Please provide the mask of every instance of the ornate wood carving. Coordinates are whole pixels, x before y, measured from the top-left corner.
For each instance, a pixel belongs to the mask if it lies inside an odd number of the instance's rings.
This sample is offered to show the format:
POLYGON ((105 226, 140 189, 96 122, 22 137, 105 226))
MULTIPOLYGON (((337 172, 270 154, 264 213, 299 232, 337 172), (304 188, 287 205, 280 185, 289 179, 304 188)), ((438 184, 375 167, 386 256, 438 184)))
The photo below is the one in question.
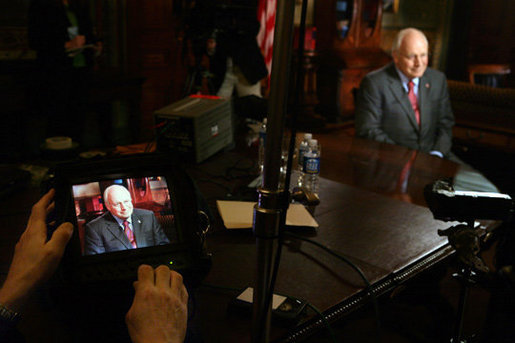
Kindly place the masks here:
POLYGON ((318 79, 318 96, 320 100, 322 114, 332 121, 340 117, 352 117, 355 106, 354 101, 354 89, 359 87, 362 78, 367 73, 384 65, 390 60, 388 55, 380 48, 382 9, 382 0, 350 0, 346 1, 334 0, 316 2, 315 21, 317 28, 317 49, 320 54, 320 65, 318 79), (342 28, 347 19, 348 23, 346 30, 342 28), (348 17, 343 14, 342 8, 346 9, 348 17))

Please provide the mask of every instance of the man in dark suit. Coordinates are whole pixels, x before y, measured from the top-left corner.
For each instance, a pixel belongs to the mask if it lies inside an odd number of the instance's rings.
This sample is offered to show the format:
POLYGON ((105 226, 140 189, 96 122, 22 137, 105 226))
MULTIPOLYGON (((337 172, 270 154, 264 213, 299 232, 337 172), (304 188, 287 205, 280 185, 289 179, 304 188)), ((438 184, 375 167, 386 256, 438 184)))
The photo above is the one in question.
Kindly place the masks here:
POLYGON ((393 43, 392 52, 393 62, 379 70, 370 73, 362 80, 358 94, 356 113, 356 132, 358 136, 392 144, 402 145, 411 149, 418 150, 442 157, 455 157, 451 152, 452 136, 452 127, 454 123, 454 117, 451 109, 445 74, 427 67, 428 61, 428 40, 421 31, 411 28, 400 31, 393 43))
POLYGON ((104 191, 104 202, 109 212, 107 212, 85 225, 85 235, 84 254, 89 255, 136 248, 140 248, 158 245, 168 244, 169 240, 163 231, 152 211, 141 209, 136 209, 133 207, 131 195, 125 187, 118 185, 111 185, 104 191))

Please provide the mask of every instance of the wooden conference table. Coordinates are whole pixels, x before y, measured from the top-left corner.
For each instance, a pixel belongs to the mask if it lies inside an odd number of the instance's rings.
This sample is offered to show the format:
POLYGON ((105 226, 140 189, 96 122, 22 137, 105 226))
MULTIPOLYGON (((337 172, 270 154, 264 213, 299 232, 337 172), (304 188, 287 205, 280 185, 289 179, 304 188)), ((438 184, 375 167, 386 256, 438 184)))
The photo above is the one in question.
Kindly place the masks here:
MULTIPOLYGON (((315 135, 322 144, 320 203, 315 209, 314 216, 320 226, 316 232, 302 233, 347 258, 362 270, 372 285, 374 294, 379 295, 389 291, 420 272, 429 268, 453 253, 445 237, 439 237, 436 230, 449 228, 452 224, 435 220, 425 204, 422 188, 438 179, 459 176, 461 167, 456 163, 423 153, 418 153, 402 147, 355 138, 343 132, 315 135), (409 173, 403 172, 409 163, 409 173), (408 178, 400 181, 402 173, 408 178)), ((215 229, 208 239, 208 249, 212 254, 214 266, 204 282, 216 286, 201 288, 198 301, 201 331, 206 342, 250 342, 250 318, 230 314, 228 303, 239 293, 227 289, 242 289, 253 285, 256 262, 255 239, 249 230, 219 230, 215 229)), ((288 239, 282 254, 275 292, 305 300, 324 312, 328 320, 333 321, 343 317, 371 300, 364 291, 365 283, 352 268, 328 253, 309 243, 288 239)), ((284 328, 273 327, 271 337, 274 342, 298 342, 324 327, 323 321, 314 313, 302 319, 296 327, 284 328)), ((200 167, 212 171, 217 170, 209 161, 200 167)))
MULTIPOLYGON (((422 192, 424 186, 442 177, 452 177, 458 174, 460 167, 455 163, 422 153, 417 154, 405 148, 350 137, 343 132, 315 135, 323 146, 320 190, 320 205, 315 208, 314 215, 320 226, 316 231, 301 231, 296 233, 306 236, 346 257, 360 268, 372 285, 373 294, 379 295, 389 291, 399 284, 442 260, 453 253, 445 237, 437 236, 437 230, 448 228, 451 224, 435 220, 425 204, 422 192), (413 159, 407 181, 398 181, 409 160, 413 159)), ((239 293, 236 289, 243 289, 254 284, 254 272, 256 263, 255 240, 250 230, 226 230, 215 212, 216 219, 207 240, 208 251, 212 254, 212 268, 205 280, 205 285, 195 291, 195 311, 192 324, 205 342, 250 342, 251 318, 228 314, 228 303, 239 293)), ((364 292, 365 284, 358 274, 350 267, 317 247, 291 238, 283 249, 275 292, 305 300, 322 311, 330 321, 340 318, 370 301, 364 292)), ((242 156, 241 151, 221 152, 199 165, 191 165, 187 168, 214 209, 215 199, 227 199, 235 192, 235 183, 246 184, 253 177, 245 176, 213 182, 214 176, 223 174, 250 159, 242 156)), ((1 231, 0 255, 1 281, 5 277, 16 240, 23 230, 32 204, 39 196, 37 190, 29 189, 2 200, 0 208, 1 231)), ((29 307, 19 329, 29 341, 58 341, 67 335, 55 334, 55 317, 36 302, 29 307)), ((288 342, 299 341, 325 326, 318 316, 312 314, 302 318, 296 327, 273 327, 271 338, 275 341, 288 342)), ((255 197, 255 190, 248 193, 255 197)))

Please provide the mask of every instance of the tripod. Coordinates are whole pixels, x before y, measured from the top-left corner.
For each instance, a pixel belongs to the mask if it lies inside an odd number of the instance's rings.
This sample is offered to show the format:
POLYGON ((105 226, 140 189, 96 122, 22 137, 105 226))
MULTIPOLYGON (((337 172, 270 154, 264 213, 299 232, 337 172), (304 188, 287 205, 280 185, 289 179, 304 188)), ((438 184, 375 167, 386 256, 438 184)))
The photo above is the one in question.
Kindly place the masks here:
POLYGON ((445 230, 439 230, 438 233, 441 236, 447 236, 449 242, 455 249, 461 265, 457 273, 454 273, 453 276, 461 285, 459 302, 455 320, 452 338, 450 340, 451 343, 466 343, 466 340, 463 340, 463 323, 470 287, 477 283, 479 278, 479 272, 486 274, 489 270, 485 263, 478 255, 480 248, 479 238, 483 232, 482 229, 474 227, 474 220, 470 220, 467 225, 460 224, 449 228, 445 230))

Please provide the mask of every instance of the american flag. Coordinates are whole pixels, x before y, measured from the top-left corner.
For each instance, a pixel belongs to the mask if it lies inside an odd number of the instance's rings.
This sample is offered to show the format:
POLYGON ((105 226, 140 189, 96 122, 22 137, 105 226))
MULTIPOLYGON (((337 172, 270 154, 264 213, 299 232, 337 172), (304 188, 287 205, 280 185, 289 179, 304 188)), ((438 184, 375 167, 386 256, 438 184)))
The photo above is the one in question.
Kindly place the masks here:
POLYGON ((273 51, 273 44, 275 23, 276 11, 276 4, 277 0, 259 0, 258 7, 258 19, 260 23, 260 30, 257 36, 257 41, 262 51, 269 74, 270 76, 271 70, 273 51))

